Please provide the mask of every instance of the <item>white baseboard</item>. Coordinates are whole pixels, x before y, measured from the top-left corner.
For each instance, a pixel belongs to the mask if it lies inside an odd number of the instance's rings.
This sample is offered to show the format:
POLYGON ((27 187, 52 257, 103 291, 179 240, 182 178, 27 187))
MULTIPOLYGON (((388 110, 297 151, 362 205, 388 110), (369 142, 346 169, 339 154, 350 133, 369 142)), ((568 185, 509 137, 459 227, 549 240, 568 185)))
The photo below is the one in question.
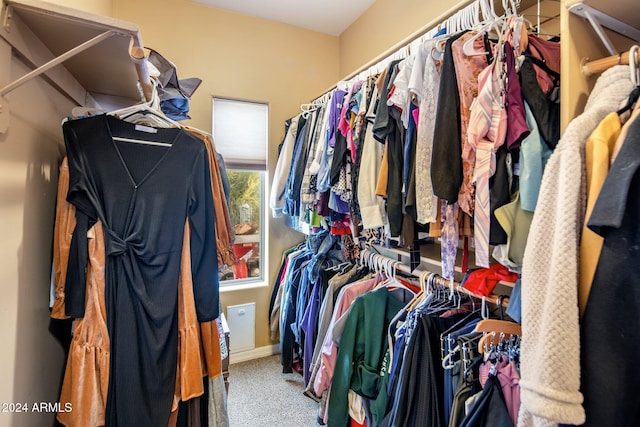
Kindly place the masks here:
POLYGON ((274 345, 260 347, 251 350, 235 353, 231 352, 230 357, 230 364, 233 365, 233 364, 247 361, 270 356, 280 353, 279 344, 272 344, 274 345))

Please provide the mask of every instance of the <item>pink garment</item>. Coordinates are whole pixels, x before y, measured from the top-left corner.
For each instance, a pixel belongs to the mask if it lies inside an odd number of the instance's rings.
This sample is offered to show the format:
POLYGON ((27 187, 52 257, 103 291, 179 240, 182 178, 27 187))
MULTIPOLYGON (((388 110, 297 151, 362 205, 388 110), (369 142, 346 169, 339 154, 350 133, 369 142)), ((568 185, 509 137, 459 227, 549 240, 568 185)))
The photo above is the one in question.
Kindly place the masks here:
POLYGON ((518 413, 521 405, 520 394, 520 388, 519 384, 520 376, 519 372, 513 361, 508 362, 501 360, 494 366, 488 361, 479 366, 479 382, 483 388, 488 378, 491 374, 492 368, 500 383, 507 409, 515 427, 517 425, 518 413))
POLYGON ((501 77, 504 64, 497 56, 493 64, 482 70, 478 76, 479 93, 472 106, 469 117, 468 132, 468 146, 474 151, 476 156, 473 177, 476 193, 475 201, 474 230, 476 265, 482 267, 488 268, 490 264, 489 259, 490 205, 490 197, 489 180, 496 170, 496 151, 504 143, 507 131, 507 112, 501 96, 504 88, 504 82, 501 77))
POLYGON ((373 289, 380 281, 380 277, 361 280, 345 286, 339 293, 328 330, 324 338, 320 359, 320 366, 314 382, 314 392, 319 396, 324 391, 328 389, 332 380, 338 353, 338 347, 334 341, 333 332, 335 326, 340 317, 345 313, 356 298, 361 295, 373 289))
POLYGON ((419 123, 419 120, 420 110, 421 109, 417 108, 413 110, 412 113, 413 118, 416 124, 417 127, 419 123))
POLYGON ((519 384, 520 376, 518 370, 513 362, 509 362, 506 366, 498 370, 497 376, 501 385, 507 408, 510 416, 515 426, 517 426, 518 415, 521 403, 520 398, 520 388, 519 384))
POLYGON ((338 128, 347 141, 347 145, 349 149, 352 163, 355 163, 356 150, 353 132, 351 125, 351 113, 350 104, 353 97, 360 89, 364 81, 357 81, 350 87, 348 92, 343 101, 338 128))
MULTIPOLYGON (((461 137, 462 153, 463 179, 458 198, 458 204, 463 211, 471 216, 474 210, 474 194, 473 177, 475 165, 475 152, 469 145, 467 136, 470 117, 470 110, 473 100, 478 94, 478 74, 488 66, 486 55, 467 56, 462 50, 465 42, 475 36, 477 32, 468 32, 452 43, 451 47, 453 56, 460 100, 461 137)), ((484 44, 484 37, 481 36, 474 40, 473 46, 475 51, 482 52, 486 51, 484 44)))

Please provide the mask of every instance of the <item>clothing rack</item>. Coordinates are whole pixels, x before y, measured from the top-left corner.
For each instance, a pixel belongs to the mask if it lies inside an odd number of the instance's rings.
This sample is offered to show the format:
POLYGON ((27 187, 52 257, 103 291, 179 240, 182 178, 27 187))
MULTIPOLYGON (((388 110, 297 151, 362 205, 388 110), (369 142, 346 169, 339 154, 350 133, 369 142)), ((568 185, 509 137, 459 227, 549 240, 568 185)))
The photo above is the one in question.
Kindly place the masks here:
POLYGON ((465 288, 457 281, 447 279, 437 274, 418 267, 412 270, 408 265, 381 254, 374 249, 367 248, 361 250, 360 259, 372 259, 374 263, 385 265, 391 265, 393 269, 421 279, 425 279, 431 275, 430 282, 435 285, 440 287, 449 289, 453 292, 463 293, 473 298, 482 300, 504 308, 508 307, 509 298, 501 295, 492 295, 488 297, 474 293, 465 288))
MULTIPOLYGON (((585 62, 582 66, 582 72, 586 77, 590 77, 599 74, 615 65, 626 65, 630 64, 630 50, 619 54, 610 56, 596 60, 585 62)), ((636 52, 635 64, 640 59, 636 52)))

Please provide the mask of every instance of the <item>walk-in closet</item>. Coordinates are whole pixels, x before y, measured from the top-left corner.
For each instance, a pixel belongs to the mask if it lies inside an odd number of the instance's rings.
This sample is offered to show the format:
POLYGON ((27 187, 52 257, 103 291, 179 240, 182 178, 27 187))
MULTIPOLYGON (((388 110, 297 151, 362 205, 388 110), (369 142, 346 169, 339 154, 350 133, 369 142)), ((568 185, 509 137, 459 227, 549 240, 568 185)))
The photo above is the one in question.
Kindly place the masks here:
POLYGON ((640 424, 635 356, 640 349, 639 206, 635 203, 640 177, 640 12, 632 0, 398 0, 233 2, 225 0, 1 0, 0 21, 0 278, 5 291, 0 310, 0 427, 163 427, 310 426, 424 427, 634 426, 640 424))

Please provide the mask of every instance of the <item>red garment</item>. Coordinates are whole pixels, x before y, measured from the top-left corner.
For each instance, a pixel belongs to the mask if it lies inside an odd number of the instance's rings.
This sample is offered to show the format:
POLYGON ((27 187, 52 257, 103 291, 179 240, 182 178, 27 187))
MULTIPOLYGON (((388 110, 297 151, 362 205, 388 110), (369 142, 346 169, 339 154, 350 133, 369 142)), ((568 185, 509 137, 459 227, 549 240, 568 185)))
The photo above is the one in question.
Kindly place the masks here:
POLYGON ((366 419, 363 424, 358 423, 355 419, 351 418, 350 419, 350 427, 366 427, 366 419))
MULTIPOLYGON (((549 41, 533 35, 528 36, 529 49, 532 55, 543 62, 548 68, 559 75, 560 71, 560 43, 549 41)), ((548 95, 557 84, 556 79, 540 66, 534 63, 534 67, 538 81, 542 91, 548 95)))
POLYGON ((518 278, 518 275, 509 271, 506 267, 499 263, 487 268, 482 268, 470 273, 463 287, 476 294, 486 296, 490 296, 493 290, 499 281, 516 282, 518 278))

